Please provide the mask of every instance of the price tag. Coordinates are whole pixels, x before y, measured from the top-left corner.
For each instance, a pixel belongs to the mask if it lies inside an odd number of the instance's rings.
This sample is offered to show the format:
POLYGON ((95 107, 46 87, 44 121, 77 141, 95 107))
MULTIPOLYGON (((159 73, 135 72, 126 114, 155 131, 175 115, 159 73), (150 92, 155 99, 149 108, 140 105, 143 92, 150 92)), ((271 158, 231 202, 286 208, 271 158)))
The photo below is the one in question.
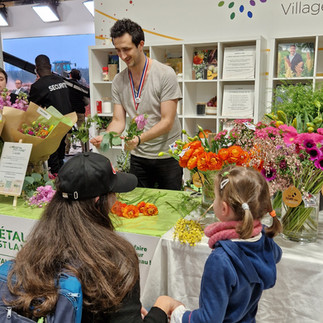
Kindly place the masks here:
POLYGON ((37 110, 37 112, 48 120, 51 118, 51 114, 50 114, 43 109, 39 107, 37 110))
POLYGON ((294 187, 296 186, 291 186, 284 191, 283 192, 283 196, 282 194, 283 202, 289 207, 296 207, 300 205, 302 201, 302 195, 298 188, 294 187))

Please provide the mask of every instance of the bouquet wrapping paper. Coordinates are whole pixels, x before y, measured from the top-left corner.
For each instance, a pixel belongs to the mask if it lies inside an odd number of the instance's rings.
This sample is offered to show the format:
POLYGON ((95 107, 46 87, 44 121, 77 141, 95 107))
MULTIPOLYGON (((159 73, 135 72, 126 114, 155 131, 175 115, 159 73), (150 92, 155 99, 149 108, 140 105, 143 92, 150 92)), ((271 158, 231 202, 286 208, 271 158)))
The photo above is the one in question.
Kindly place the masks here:
POLYGON ((48 160, 49 156, 57 150, 62 139, 77 121, 77 116, 75 112, 68 114, 64 116, 58 112, 55 108, 51 107, 45 110, 31 102, 26 111, 20 110, 10 107, 3 107, 3 115, 6 121, 3 127, 1 135, 4 141, 13 142, 17 142, 21 139, 23 143, 31 143, 33 146, 30 158, 30 162, 36 163, 36 162, 48 160), (23 124, 31 125, 32 122, 37 120, 39 123, 46 120, 41 114, 42 110, 45 111, 51 115, 50 119, 45 121, 50 124, 55 126, 46 138, 42 138, 21 133, 19 130, 23 124))

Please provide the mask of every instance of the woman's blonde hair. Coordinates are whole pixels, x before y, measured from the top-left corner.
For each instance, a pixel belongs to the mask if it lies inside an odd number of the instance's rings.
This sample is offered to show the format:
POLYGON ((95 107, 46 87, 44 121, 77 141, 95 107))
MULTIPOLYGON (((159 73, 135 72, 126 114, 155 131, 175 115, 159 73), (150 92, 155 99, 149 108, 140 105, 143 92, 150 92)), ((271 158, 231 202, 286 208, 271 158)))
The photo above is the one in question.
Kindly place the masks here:
MULTIPOLYGON (((215 192, 221 199, 227 203, 242 224, 235 229, 242 239, 250 238, 253 230, 253 220, 261 220, 265 215, 273 210, 272 207, 268 184, 263 176, 259 172, 254 169, 240 166, 228 166, 217 173, 215 184, 215 192), (245 207, 245 202, 249 207, 245 207)), ((265 228, 266 236, 273 237, 281 231, 281 225, 279 220, 274 216, 272 226, 265 228)))

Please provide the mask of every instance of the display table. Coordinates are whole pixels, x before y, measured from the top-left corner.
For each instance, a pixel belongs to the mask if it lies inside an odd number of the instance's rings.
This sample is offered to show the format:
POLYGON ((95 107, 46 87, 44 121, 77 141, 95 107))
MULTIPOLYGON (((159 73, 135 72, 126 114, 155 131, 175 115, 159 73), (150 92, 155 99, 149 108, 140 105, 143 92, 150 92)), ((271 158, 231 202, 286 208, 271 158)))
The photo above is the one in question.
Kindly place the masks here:
MULTIPOLYGON (((134 219, 130 219, 115 217, 113 221, 117 231, 132 243, 138 255, 140 268, 141 286, 143 289, 150 266, 153 255, 157 244, 161 236, 171 229, 180 217, 179 213, 174 211, 181 204, 183 195, 189 193, 178 191, 137 188, 131 192, 120 195, 128 201, 134 203, 142 200, 146 202, 156 203, 159 211, 158 216, 140 216, 134 219)), ((0 263, 13 258, 23 245, 27 236, 35 223, 40 217, 43 210, 40 208, 31 208, 24 205, 23 199, 19 198, 16 209, 12 207, 13 197, 8 197, 0 196, 0 263)))
MULTIPOLYGON (((156 203, 159 209, 159 215, 152 217, 141 216, 135 219, 119 219, 118 231, 126 237, 134 246, 139 257, 141 278, 142 300, 144 306, 148 308, 152 306, 158 296, 163 294, 167 294, 181 301, 192 309, 197 308, 201 277, 206 259, 211 251, 207 244, 207 237, 203 238, 202 242, 193 247, 181 244, 177 241, 173 241, 173 226, 181 215, 173 208, 180 205, 182 195, 188 193, 160 190, 146 190, 137 188, 132 192, 127 194, 129 200, 142 196, 160 196, 156 203)), ((323 322, 323 218, 321 213, 320 220, 320 235, 317 243, 301 244, 287 241, 280 237, 276 238, 277 243, 283 248, 283 257, 278 266, 277 282, 274 288, 264 292, 260 302, 256 321, 261 323, 282 322, 309 323, 323 322)), ((22 205, 22 201, 18 199, 18 205, 16 209, 12 209, 12 198, 0 197, 0 262, 12 258, 21 247, 34 223, 38 220, 42 211, 41 209, 31 209, 22 205)))
MULTIPOLYGON (((323 217, 321 213, 320 222, 320 233, 318 241, 314 243, 302 244, 285 240, 280 236, 275 238, 276 242, 280 245, 283 251, 282 261, 277 265, 277 282, 274 288, 263 292, 257 316, 257 322, 264 323, 279 322, 312 323, 323 322, 323 221, 323 217)), ((197 309, 201 278, 205 262, 211 251, 207 243, 207 238, 203 237, 202 242, 193 247, 181 244, 172 238, 173 229, 162 236, 156 248, 155 252, 142 296, 143 305, 149 308, 159 295, 169 295, 181 301, 190 309, 197 309)))

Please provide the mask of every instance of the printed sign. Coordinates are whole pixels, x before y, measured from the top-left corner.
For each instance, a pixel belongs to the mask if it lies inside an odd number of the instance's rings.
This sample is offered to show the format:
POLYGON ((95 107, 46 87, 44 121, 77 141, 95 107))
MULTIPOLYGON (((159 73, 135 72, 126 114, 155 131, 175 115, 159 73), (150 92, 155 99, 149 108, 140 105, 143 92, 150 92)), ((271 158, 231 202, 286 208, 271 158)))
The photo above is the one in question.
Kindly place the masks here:
POLYGON ((32 144, 22 143, 5 142, 4 144, 2 153, 0 161, 0 194, 14 196, 19 196, 21 193, 24 180, 32 148, 32 144))

